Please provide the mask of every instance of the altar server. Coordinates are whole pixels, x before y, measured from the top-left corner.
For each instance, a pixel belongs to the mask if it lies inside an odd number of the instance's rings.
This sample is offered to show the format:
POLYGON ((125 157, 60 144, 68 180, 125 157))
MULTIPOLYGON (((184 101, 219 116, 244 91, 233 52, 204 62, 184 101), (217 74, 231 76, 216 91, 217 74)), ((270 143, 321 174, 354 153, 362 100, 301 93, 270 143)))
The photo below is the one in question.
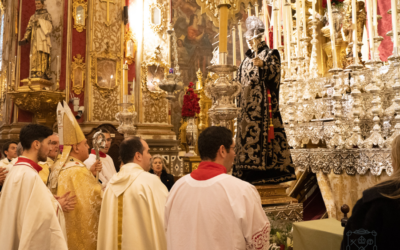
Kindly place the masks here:
POLYGON ((21 129, 20 136, 21 143, 24 149, 22 155, 11 169, 5 181, 0 201, 0 243, 2 249, 39 249, 43 250, 64 249, 68 249, 62 226, 64 222, 62 207, 56 200, 40 178, 38 173, 43 169, 38 165, 38 161, 46 160, 49 149, 50 140, 49 137, 53 134, 52 130, 44 126, 36 124, 29 124, 21 129))
POLYGON ((262 208, 260 196, 254 186, 226 173, 230 171, 236 155, 234 150, 235 144, 231 131, 224 127, 209 127, 200 134, 198 142, 199 153, 202 160, 198 168, 175 183, 167 200, 165 214, 165 225, 168 249, 173 250, 235 249, 248 250, 267 250, 269 246, 270 223, 262 208))
POLYGON ((59 196, 63 195, 70 190, 72 195, 76 195, 76 205, 75 210, 66 214, 66 225, 68 246, 70 250, 95 250, 97 243, 98 222, 99 218, 102 192, 102 188, 95 178, 96 171, 101 171, 101 165, 95 164, 89 171, 86 167, 83 161, 88 158, 88 152, 89 148, 87 141, 72 112, 65 101, 63 107, 60 102, 57 109, 58 124, 59 133, 60 145, 63 145, 63 150, 60 159, 56 162, 50 175, 50 187, 53 193, 59 196))
MULTIPOLYGON (((115 169, 114 163, 111 157, 107 154, 110 148, 112 141, 111 135, 109 131, 105 129, 101 129, 103 134, 104 134, 106 141, 105 147, 99 150, 100 159, 102 164, 102 170, 99 174, 99 180, 100 180, 102 184, 103 190, 105 189, 109 181, 116 172, 116 167, 115 169)), ((89 168, 94 164, 96 163, 96 153, 94 149, 92 149, 88 159, 85 160, 85 165, 89 168)))
MULTIPOLYGON (((149 173, 151 156, 149 152, 149 146, 145 141, 138 138, 132 138, 124 141, 120 147, 120 156, 123 163, 119 173, 115 174, 110 181, 104 195, 100 217, 98 241, 97 250, 126 250, 130 249, 141 250, 166 250, 166 242, 164 228, 164 208, 168 191, 167 189, 157 176, 149 173)), ((175 237, 185 237, 183 234, 175 237)))

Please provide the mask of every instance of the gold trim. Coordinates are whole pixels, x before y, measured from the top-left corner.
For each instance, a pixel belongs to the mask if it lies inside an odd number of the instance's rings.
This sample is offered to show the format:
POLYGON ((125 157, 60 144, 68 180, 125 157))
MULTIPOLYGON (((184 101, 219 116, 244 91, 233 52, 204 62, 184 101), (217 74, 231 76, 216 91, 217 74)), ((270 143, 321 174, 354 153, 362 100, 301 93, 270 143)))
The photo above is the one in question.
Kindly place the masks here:
POLYGON ((101 3, 106 3, 107 7, 106 6, 107 17, 107 21, 106 19, 105 24, 108 28, 111 24, 110 17, 110 4, 114 4, 114 5, 117 3, 112 0, 100 0, 101 3))
POLYGON ((137 49, 137 42, 133 33, 130 27, 129 30, 125 33, 124 46, 124 53, 126 62, 130 65, 135 62, 135 57, 137 49), (132 51, 133 56, 127 56, 127 52, 128 44, 129 41, 132 41, 134 45, 133 52, 132 51))
POLYGON ((93 84, 98 90, 103 98, 107 98, 111 95, 112 91, 116 89, 120 84, 120 77, 122 73, 121 70, 121 56, 118 56, 118 54, 111 52, 109 43, 107 41, 106 45, 106 49, 102 52, 98 56, 96 52, 92 51, 90 54, 92 60, 91 71, 91 80, 93 84), (116 63, 115 79, 116 83, 114 87, 110 88, 105 88, 98 85, 97 80, 97 71, 98 73, 97 64, 97 59, 107 59, 115 61, 116 63))
POLYGON ((122 233, 123 215, 123 203, 124 193, 118 197, 118 249, 121 250, 122 248, 122 233))
POLYGON ((157 32, 161 33, 167 26, 167 19, 168 19, 167 15, 167 11, 166 9, 168 5, 162 5, 158 3, 154 3, 150 5, 149 9, 150 13, 149 18, 150 16, 149 23, 151 28, 156 32, 157 32), (158 8, 160 11, 160 24, 157 25, 152 23, 153 15, 152 9, 154 8, 158 8))
POLYGON ((79 95, 83 90, 84 92, 84 85, 86 74, 86 66, 84 62, 83 63, 84 59, 80 54, 76 54, 78 55, 73 57, 74 61, 71 64, 71 68, 72 68, 71 72, 72 90, 75 94, 79 95), (82 85, 81 87, 77 86, 75 86, 74 75, 74 70, 80 68, 82 71, 82 85))
POLYGON ((78 8, 76 7, 82 6, 84 10, 85 14, 84 19, 85 24, 86 24, 86 19, 88 15, 87 14, 87 8, 88 3, 84 0, 73 0, 73 12, 74 24, 74 28, 79 32, 83 32, 84 29, 86 29, 86 25, 79 24, 77 24, 77 18, 76 20, 77 14, 76 9, 78 8))

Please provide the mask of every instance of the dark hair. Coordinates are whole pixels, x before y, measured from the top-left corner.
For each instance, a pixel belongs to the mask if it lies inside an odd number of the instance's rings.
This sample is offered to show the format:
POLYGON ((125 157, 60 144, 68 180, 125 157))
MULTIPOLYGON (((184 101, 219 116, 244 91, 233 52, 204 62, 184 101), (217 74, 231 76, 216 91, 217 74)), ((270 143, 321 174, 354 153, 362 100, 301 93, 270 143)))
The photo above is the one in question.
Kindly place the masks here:
POLYGON ((125 164, 132 162, 136 153, 138 152, 143 155, 144 147, 139 137, 134 137, 123 141, 120 146, 120 152, 119 150, 121 161, 125 164))
POLYGON ((53 130, 43 125, 35 124, 28 124, 21 129, 19 137, 20 139, 21 144, 24 150, 29 150, 31 147, 32 143, 36 140, 40 141, 41 142, 48 137, 52 135, 53 135, 53 130))
POLYGON ((2 148, 2 152, 5 158, 6 157, 7 157, 5 153, 5 151, 8 151, 9 147, 11 144, 15 144, 17 145, 19 144, 15 141, 9 141, 5 143, 2 148))
POLYGON ((110 131, 105 128, 102 128, 98 130, 95 132, 99 132, 101 129, 102 133, 112 134, 110 132, 110 131))
POLYGON ((217 153, 221 145, 225 147, 228 153, 230 152, 230 148, 233 143, 233 135, 231 131, 224 127, 220 127, 212 126, 205 129, 200 135, 198 141, 198 148, 201 160, 210 160, 214 161, 217 155, 217 153))

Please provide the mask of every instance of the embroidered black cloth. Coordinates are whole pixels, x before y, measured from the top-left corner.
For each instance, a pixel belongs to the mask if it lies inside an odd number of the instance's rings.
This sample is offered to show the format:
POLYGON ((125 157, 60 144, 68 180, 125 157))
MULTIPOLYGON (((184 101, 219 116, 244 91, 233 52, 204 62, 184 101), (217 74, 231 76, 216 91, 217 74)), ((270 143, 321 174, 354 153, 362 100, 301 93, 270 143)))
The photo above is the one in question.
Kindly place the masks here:
POLYGON ((279 94, 281 65, 279 51, 269 49, 265 42, 261 42, 258 46, 258 56, 264 63, 264 67, 260 68, 253 65, 254 54, 250 49, 246 53, 246 57, 240 65, 237 81, 241 83, 242 87, 241 93, 239 96, 239 104, 242 109, 237 119, 236 152, 237 156, 235 162, 233 170, 233 175, 254 185, 275 184, 296 179, 294 168, 279 108, 279 94), (267 91, 269 89, 271 94, 272 114, 272 123, 274 127, 274 133, 275 139, 268 143, 268 129, 270 125, 270 116, 268 111, 269 107, 267 91))

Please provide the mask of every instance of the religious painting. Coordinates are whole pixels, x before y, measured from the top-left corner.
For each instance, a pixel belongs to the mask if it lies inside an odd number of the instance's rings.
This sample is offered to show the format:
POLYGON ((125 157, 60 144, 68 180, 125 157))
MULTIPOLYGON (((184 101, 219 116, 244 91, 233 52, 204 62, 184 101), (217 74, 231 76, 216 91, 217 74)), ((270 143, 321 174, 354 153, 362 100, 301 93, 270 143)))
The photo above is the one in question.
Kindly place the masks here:
POLYGON ((102 88, 108 88, 110 89, 115 87, 116 85, 116 61, 109 59, 98 58, 97 63, 97 85, 102 88))
POLYGON ((165 69, 163 67, 155 65, 149 65, 147 69, 147 86, 150 91, 158 91, 160 90, 158 86, 158 85, 164 78, 164 73, 165 69))

